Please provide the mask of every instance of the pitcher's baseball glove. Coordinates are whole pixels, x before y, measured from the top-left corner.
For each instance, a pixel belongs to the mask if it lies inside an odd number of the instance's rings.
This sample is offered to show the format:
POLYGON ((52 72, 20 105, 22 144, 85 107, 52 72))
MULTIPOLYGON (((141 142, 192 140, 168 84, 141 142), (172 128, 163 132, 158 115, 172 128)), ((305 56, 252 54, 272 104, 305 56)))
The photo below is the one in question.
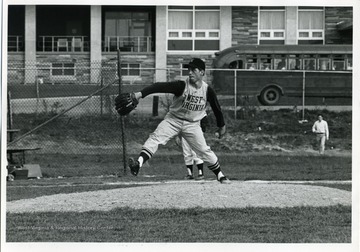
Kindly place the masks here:
POLYGON ((115 108, 118 113, 122 116, 129 114, 131 111, 135 109, 138 104, 138 100, 136 98, 134 93, 122 93, 116 97, 115 100, 115 108))

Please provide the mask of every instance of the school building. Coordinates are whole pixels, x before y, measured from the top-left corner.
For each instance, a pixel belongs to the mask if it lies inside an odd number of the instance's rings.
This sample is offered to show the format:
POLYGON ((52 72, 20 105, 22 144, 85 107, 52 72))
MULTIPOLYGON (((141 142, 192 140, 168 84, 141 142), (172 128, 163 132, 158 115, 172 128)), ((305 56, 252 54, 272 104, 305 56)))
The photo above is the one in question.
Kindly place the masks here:
MULTIPOLYGON (((33 84, 40 76, 44 83, 79 83, 83 84, 98 83, 100 73, 94 66, 103 65, 117 57, 118 50, 121 49, 122 67, 128 70, 123 72, 123 77, 141 75, 141 69, 156 68, 154 69, 180 68, 193 57, 199 57, 205 60, 208 68, 211 68, 216 52, 232 46, 247 45, 307 45, 352 44, 353 24, 353 7, 313 6, 136 6, 123 5, 109 6, 94 5, 90 6, 82 5, 8 5, 8 85, 17 84, 33 84), (85 64, 89 70, 82 70, 85 64)), ((156 70, 153 79, 157 81, 166 81, 166 71, 156 70)))

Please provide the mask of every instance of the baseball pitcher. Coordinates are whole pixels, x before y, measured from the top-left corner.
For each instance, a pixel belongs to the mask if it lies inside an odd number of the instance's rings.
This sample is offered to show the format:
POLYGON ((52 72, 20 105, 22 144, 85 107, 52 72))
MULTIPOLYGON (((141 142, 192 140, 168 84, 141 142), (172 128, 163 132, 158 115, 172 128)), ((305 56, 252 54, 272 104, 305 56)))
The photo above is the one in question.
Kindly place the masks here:
POLYGON ((115 108, 120 115, 125 115, 131 112, 136 106, 139 100, 151 94, 158 93, 169 93, 174 94, 174 100, 170 107, 169 111, 153 133, 149 137, 144 144, 137 160, 130 158, 129 163, 129 167, 132 174, 136 177, 143 164, 153 156, 157 150, 159 145, 164 145, 175 136, 180 135, 187 141, 193 151, 207 164, 209 169, 216 175, 217 180, 221 183, 230 183, 230 180, 225 176, 221 170, 218 158, 206 143, 200 124, 201 119, 206 115, 206 107, 208 102, 213 110, 219 128, 217 132, 220 138, 225 134, 226 130, 224 119, 215 91, 209 85, 202 80, 205 73, 205 64, 200 58, 194 58, 186 66, 189 70, 189 78, 185 81, 161 82, 155 83, 145 88, 139 92, 119 95, 115 100, 115 108))

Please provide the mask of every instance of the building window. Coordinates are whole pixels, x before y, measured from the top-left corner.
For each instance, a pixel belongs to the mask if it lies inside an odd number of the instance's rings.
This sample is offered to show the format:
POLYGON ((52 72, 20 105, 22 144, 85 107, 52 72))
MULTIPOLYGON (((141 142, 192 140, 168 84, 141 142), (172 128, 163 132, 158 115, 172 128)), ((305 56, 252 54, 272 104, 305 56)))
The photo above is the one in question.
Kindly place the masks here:
POLYGON ((187 64, 181 64, 181 70, 182 68, 181 72, 181 76, 188 76, 189 75, 189 71, 187 67, 184 66, 187 64))
POLYGON ((220 8, 213 6, 168 6, 168 30, 167 35, 168 47, 168 51, 214 51, 219 50, 220 28, 220 8))
POLYGON ((9 5, 8 8, 8 51, 15 52, 17 52, 24 51, 24 47, 25 25, 25 6, 23 5, 9 5))
POLYGON ((285 7, 260 7, 259 12, 259 44, 284 44, 285 38, 285 7))
POLYGON ((75 76, 75 64, 73 63, 52 63, 52 72, 51 70, 52 76, 75 76))
POLYGON ((103 43, 103 51, 117 51, 119 48, 121 51, 134 52, 149 52, 154 51, 154 39, 153 35, 154 31, 154 18, 155 14, 154 8, 150 7, 149 8, 131 7, 112 7, 107 6, 103 8, 104 23, 103 26, 103 34, 104 38, 103 43))
POLYGON ((298 44, 323 44, 324 38, 324 12, 323 8, 315 7, 299 7, 298 12, 298 44))
POLYGON ((121 66, 121 72, 122 76, 139 76, 141 75, 140 70, 140 64, 132 64, 122 63, 121 66))

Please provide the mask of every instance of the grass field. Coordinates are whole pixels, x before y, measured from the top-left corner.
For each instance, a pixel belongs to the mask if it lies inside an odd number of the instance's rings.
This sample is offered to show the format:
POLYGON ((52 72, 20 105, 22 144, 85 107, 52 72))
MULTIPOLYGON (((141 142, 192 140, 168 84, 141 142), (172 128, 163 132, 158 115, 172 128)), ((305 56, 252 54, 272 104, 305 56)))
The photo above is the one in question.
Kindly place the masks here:
POLYGON ((195 242, 268 243, 351 243, 351 207, 334 206, 336 207, 312 208, 306 207, 282 209, 272 208, 217 209, 213 210, 199 208, 183 210, 176 209, 162 210, 134 210, 126 208, 107 212, 61 213, 17 214, 18 215, 9 214, 7 218, 7 241, 22 242, 165 242, 195 242))
MULTIPOLYGON (((321 207, 306 206, 277 208, 271 207, 222 208, 208 209, 199 207, 186 209, 135 209, 128 207, 112 209, 108 211, 12 213, 6 214, 6 242, 98 242, 121 243, 126 242, 169 243, 219 243, 336 243, 347 244, 352 242, 352 206, 333 205, 321 207)), ((290 111, 264 112, 248 110, 243 120, 232 120, 226 115, 229 135, 220 141, 213 137, 213 129, 210 125, 206 135, 209 145, 218 155, 223 170, 230 179, 237 182, 258 180, 271 181, 282 181, 295 184, 299 182, 310 187, 323 187, 352 193, 351 113, 324 112, 331 128, 331 141, 327 144, 326 156, 319 156, 316 151, 312 135, 306 133, 313 123, 298 124, 299 115, 290 111)), ((128 171, 124 174, 121 150, 115 145, 119 143, 118 121, 110 118, 62 118, 36 132, 28 142, 47 143, 42 150, 26 157, 28 162, 40 164, 44 179, 18 180, 6 183, 6 201, 12 202, 45 196, 68 195, 85 192, 109 191, 115 189, 140 187, 146 189, 143 183, 174 181, 183 181, 186 173, 181 152, 172 141, 164 147, 142 168, 138 177, 131 176, 128 171), (70 138, 72 145, 68 144, 70 138), (114 144, 115 148, 109 148, 114 144)), ((129 156, 136 156, 143 142, 158 123, 159 119, 143 119, 134 117, 126 120, 128 130, 129 156)), ((25 115, 14 118, 15 127, 22 128, 25 132, 40 123, 44 118, 25 115)), ((206 181, 211 182, 216 178, 205 168, 206 181)), ((315 118, 317 113, 308 111, 307 118, 315 118)))
MULTIPOLYGON (((7 214, 7 242, 150 242, 186 242, 283 243, 351 243, 351 207, 338 205, 326 207, 266 208, 224 209, 210 209, 196 208, 190 209, 138 210, 122 208, 105 212, 92 211, 83 213, 74 212, 7 214)), ((326 186, 342 190, 351 191, 351 183, 325 183, 321 181, 351 181, 351 157, 262 155, 257 154, 240 156, 226 156, 223 166, 231 180, 271 180, 308 181, 310 185, 326 186)), ((141 182, 177 180, 183 180, 185 173, 180 156, 171 156, 168 160, 160 156, 153 160, 152 164, 143 168, 138 177, 110 175, 116 170, 110 171, 107 176, 90 176, 74 173, 74 169, 63 170, 68 175, 61 178, 46 178, 38 180, 18 180, 7 184, 7 201, 32 198, 47 195, 65 194, 89 191, 108 190, 116 188, 142 186, 131 182, 141 182), (115 182, 129 182, 126 186, 115 182)), ((83 165, 94 163, 87 157, 78 161, 83 165)), ((210 180, 215 178, 205 169, 206 178, 210 180)), ((63 162, 63 168, 68 165, 63 162)), ((49 161, 55 158, 50 156, 49 161)))
MULTIPOLYGON (((352 180, 352 160, 351 156, 338 156, 332 155, 320 156, 316 154, 293 154, 249 153, 245 153, 237 155, 222 153, 218 153, 219 158, 222 168, 229 178, 233 180, 305 180, 313 181, 320 180, 352 180)), ((115 176, 120 180, 129 178, 123 177, 124 173, 123 162, 120 154, 99 154, 95 155, 81 154, 59 154, 38 154, 32 156, 28 159, 30 163, 39 163, 42 168, 42 173, 45 178, 56 178, 60 176, 66 178, 86 177, 103 176, 115 176)), ((179 152, 172 155, 163 153, 155 155, 142 169, 136 180, 153 181, 176 179, 183 179, 186 174, 182 156, 179 152)), ((205 176, 210 179, 214 179, 213 175, 205 168, 205 176)), ((126 174, 130 174, 128 168, 126 174)), ((135 156, 136 154, 128 156, 135 156)))

